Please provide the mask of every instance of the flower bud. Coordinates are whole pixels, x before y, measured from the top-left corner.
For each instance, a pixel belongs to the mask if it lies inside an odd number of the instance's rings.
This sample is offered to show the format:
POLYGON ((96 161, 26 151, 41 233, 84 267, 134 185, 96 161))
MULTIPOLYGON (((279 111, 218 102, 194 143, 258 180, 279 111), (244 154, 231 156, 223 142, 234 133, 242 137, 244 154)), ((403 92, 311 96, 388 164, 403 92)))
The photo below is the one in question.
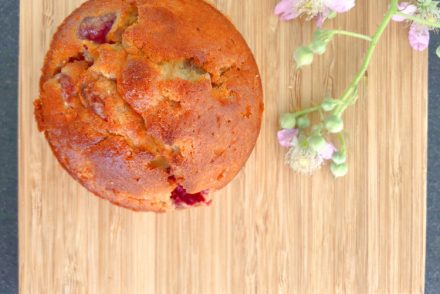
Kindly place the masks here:
POLYGON ((325 53, 326 52, 327 44, 325 42, 318 40, 314 40, 310 47, 310 49, 316 54, 321 55, 325 53))
POLYGON ((314 125, 312 128, 312 133, 314 134, 318 133, 316 134, 320 134, 322 129, 322 125, 320 124, 318 125, 314 125))
POLYGON ((324 111, 328 112, 334 110, 337 105, 338 105, 338 101, 334 99, 330 98, 325 98, 322 104, 321 103, 321 107, 324 111))
POLYGON ((299 117, 297 120, 296 124, 298 127, 299 128, 303 129, 309 127, 310 123, 310 121, 307 115, 306 115, 299 117))
POLYGON ((342 131, 344 127, 344 124, 341 118, 335 115, 331 115, 325 119, 324 124, 325 128, 331 133, 338 133, 342 131))
POLYGON ((336 164, 339 165, 345 163, 347 158, 346 155, 346 153, 344 152, 339 151, 339 152, 334 153, 332 157, 332 161, 336 164))
POLYGON ((345 176, 346 175, 348 171, 348 167, 346 163, 340 164, 332 163, 330 167, 330 169, 332 173, 336 178, 345 176))
POLYGON ((331 41, 334 35, 334 32, 327 30, 320 29, 320 30, 315 31, 313 41, 318 41, 322 42, 326 45, 331 41))
POLYGON ((319 153, 319 152, 323 151, 326 147, 326 142, 324 138, 320 135, 313 135, 307 139, 310 147, 315 151, 319 153))
POLYGON ((310 65, 313 61, 314 57, 313 51, 309 48, 307 47, 301 47, 297 49, 296 49, 294 54, 294 58, 298 69, 306 65, 310 65))
POLYGON ((283 115, 282 113, 280 120, 280 124, 281 128, 286 129, 291 129, 295 128, 296 124, 296 118, 294 114, 290 113, 284 113, 283 115))

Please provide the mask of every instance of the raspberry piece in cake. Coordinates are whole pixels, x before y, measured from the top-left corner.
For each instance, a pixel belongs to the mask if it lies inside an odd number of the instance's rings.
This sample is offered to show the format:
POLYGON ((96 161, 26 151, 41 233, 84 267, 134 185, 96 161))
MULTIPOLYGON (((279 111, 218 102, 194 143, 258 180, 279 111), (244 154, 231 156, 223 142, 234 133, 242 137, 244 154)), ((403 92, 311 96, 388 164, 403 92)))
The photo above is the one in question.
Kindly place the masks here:
POLYGON ((80 38, 92 41, 101 44, 106 42, 106 38, 112 27, 116 19, 116 15, 113 13, 109 13, 111 14, 106 14, 101 16, 95 17, 87 17, 83 19, 79 26, 78 34, 80 38))
POLYGON ((204 191, 197 193, 193 194, 189 194, 181 185, 178 185, 171 195, 171 199, 175 202, 174 203, 177 207, 194 206, 200 204, 204 204, 208 205, 212 202, 208 199, 207 200, 208 191, 204 191))
POLYGON ((70 104, 71 102, 71 98, 74 93, 75 89, 75 86, 71 78, 67 75, 63 73, 60 73, 58 76, 58 81, 60 84, 62 91, 62 96, 66 104, 70 104))

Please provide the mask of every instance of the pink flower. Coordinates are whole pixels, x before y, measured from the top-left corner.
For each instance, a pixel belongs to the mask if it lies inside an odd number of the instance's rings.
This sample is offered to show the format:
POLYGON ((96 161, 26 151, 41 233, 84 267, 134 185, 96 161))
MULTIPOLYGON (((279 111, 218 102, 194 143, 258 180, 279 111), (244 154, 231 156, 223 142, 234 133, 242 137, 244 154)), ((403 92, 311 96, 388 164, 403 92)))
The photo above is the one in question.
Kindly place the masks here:
MULTIPOLYGON (((417 10, 417 6, 410 4, 406 2, 402 2, 398 4, 398 7, 399 11, 408 15, 413 15, 415 14, 417 10)), ((395 14, 392 18, 394 21, 399 22, 406 20, 406 18, 402 16, 396 15, 395 14)))
POLYGON ((326 143, 326 147, 321 151, 319 153, 322 158, 326 160, 330 160, 335 152, 336 150, 336 148, 330 143, 326 143))
MULTIPOLYGON (((424 1, 414 1, 412 5, 408 2, 402 2, 398 4, 398 8, 400 12, 406 15, 411 16, 415 16, 421 19, 425 20, 429 23, 430 21, 437 22, 440 16, 440 9, 437 2, 433 1, 432 5, 427 2, 426 6, 424 1)), ((429 46, 430 38, 430 30, 435 28, 429 26, 420 24, 415 21, 410 20, 411 24, 408 35, 410 46, 415 50, 419 51, 423 51, 429 46)), ((401 22, 407 20, 407 16, 394 15, 393 18, 394 21, 401 22)))
POLYGON ((340 13, 346 12, 351 9, 355 6, 355 0, 324 0, 323 3, 324 5, 335 12, 340 13))
POLYGON ((422 51, 426 49, 427 48, 429 44, 430 38, 429 28, 415 23, 413 23, 410 28, 409 33, 409 42, 412 48, 418 51, 422 51))
POLYGON ((288 148, 294 145, 296 141, 295 139, 296 139, 298 134, 298 130, 296 129, 282 129, 284 130, 280 130, 277 134, 278 140, 280 145, 284 147, 288 148))
POLYGON ((301 16, 305 16, 307 20, 312 20, 310 19, 316 18, 318 28, 321 27, 325 20, 331 16, 336 15, 336 13, 340 13, 345 12, 349 10, 355 6, 355 0, 282 0, 276 5, 274 13, 281 18, 281 20, 287 21, 301 16))
POLYGON ((282 19, 280 20, 287 21, 293 19, 299 16, 300 14, 297 9, 298 0, 282 0, 276 5, 274 13, 282 19))

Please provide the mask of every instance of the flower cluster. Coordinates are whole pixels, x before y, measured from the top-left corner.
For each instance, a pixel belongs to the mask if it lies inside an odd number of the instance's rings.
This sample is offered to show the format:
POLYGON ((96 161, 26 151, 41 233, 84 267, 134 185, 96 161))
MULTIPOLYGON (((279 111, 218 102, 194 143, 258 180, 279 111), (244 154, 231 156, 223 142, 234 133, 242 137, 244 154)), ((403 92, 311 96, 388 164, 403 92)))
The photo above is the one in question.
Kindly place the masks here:
POLYGON ((411 23, 408 36, 410 45, 417 51, 423 51, 428 47, 430 39, 430 31, 435 30, 437 27, 433 25, 438 23, 440 20, 440 10, 438 1, 428 0, 416 0, 418 1, 406 2, 402 2, 398 4, 399 13, 393 16, 393 20, 398 22, 407 21, 411 23))
POLYGON ((355 6, 355 0, 281 0, 275 8, 275 14, 285 21, 297 18, 297 17, 304 16, 309 20, 315 18, 319 27, 321 26, 327 18, 333 18, 337 13, 341 13, 346 12, 355 6))
MULTIPOLYGON (((280 145, 289 149, 285 157, 286 163, 295 171, 304 174, 310 174, 317 170, 327 161, 331 161, 331 171, 335 177, 340 177, 346 175, 348 168, 346 162, 346 157, 345 143, 342 133, 344 126, 342 119, 336 115, 330 114, 319 124, 312 126, 310 124, 310 120, 307 113, 301 111, 296 113, 286 113, 281 116, 280 120, 280 124, 282 128, 277 135, 280 145), (341 146, 339 151, 332 143, 325 139, 325 134, 339 134, 341 146)), ((338 106, 338 101, 327 97, 322 104, 310 110, 310 112, 315 111, 319 111, 323 115, 327 112, 329 113, 338 106)))
MULTIPOLYGON (((323 100, 321 104, 297 111, 283 114, 280 119, 281 130, 277 134, 280 145, 289 149, 285 156, 286 163, 295 171, 305 174, 310 174, 320 168, 325 162, 330 161, 330 170, 335 177, 341 177, 346 175, 348 171, 346 146, 344 134, 344 123, 342 118, 345 110, 357 101, 359 83, 363 80, 378 42, 391 21, 407 21, 411 23, 409 33, 409 40, 412 47, 420 51, 426 49, 429 43, 430 31, 440 27, 440 10, 438 6, 439 1, 433 0, 415 0, 398 3, 398 0, 391 0, 391 5, 373 36, 370 36, 343 30, 326 30, 320 28, 324 21, 337 13, 348 11, 354 6, 355 0, 283 0, 275 7, 275 14, 285 21, 304 15, 309 19, 317 18, 319 29, 314 33, 314 37, 311 43, 298 48, 293 55, 298 69, 311 64, 316 54, 324 54, 328 45, 336 35, 343 35, 364 40, 370 44, 361 67, 350 84, 339 97, 335 99, 328 97, 323 100), (320 119, 318 123, 311 125, 310 116, 314 113, 319 114, 320 119), (335 136, 338 140, 338 149, 331 141, 335 136)), ((440 58, 440 46, 436 51, 440 58)))

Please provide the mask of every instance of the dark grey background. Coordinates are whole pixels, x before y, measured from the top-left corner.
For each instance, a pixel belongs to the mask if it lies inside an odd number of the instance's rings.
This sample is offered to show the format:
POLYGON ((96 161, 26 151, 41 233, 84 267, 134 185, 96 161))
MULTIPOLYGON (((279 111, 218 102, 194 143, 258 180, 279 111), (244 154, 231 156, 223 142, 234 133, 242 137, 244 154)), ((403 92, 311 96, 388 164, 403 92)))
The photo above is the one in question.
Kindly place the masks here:
POLYGON ((17 293, 18 285, 17 271, 18 257, 17 253, 18 249, 17 234, 17 101, 18 41, 18 0, 0 0, 0 27, 2 39, 0 45, 0 148, 0 267, 0 294, 17 293))
MULTIPOLYGON (((1 95, 0 104, 0 294, 18 293, 17 216, 17 86, 18 52, 18 0, 0 0, 0 26, 2 33, 2 38, 0 50, 0 91, 1 95)), ((435 56, 435 46, 440 44, 440 36, 436 35, 432 39, 430 57, 429 95, 430 100, 429 115, 429 165, 428 188, 428 215, 427 238, 426 289, 426 293, 440 293, 440 283, 440 59, 435 56)))
POLYGON ((440 45, 440 34, 436 34, 431 41, 429 68, 429 142, 428 165, 428 203, 427 240, 426 281, 426 293, 440 293, 440 60, 435 53, 436 46, 440 45))

